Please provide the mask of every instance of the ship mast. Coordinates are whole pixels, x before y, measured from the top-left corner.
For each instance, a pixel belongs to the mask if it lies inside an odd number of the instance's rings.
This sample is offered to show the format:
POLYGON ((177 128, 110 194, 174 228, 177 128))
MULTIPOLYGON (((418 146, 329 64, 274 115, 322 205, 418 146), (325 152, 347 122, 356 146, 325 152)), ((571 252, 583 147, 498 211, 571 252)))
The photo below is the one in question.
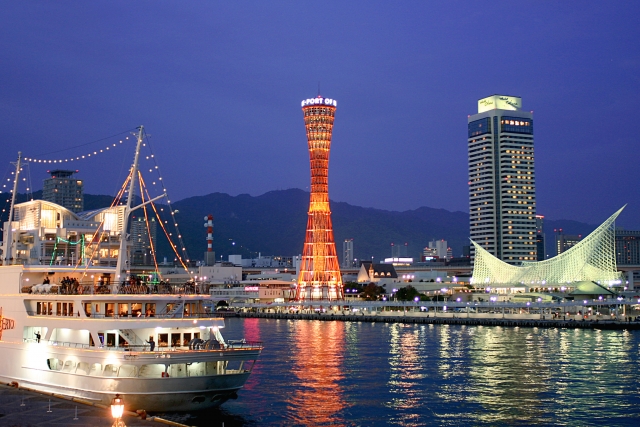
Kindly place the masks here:
POLYGON ((10 264, 12 257, 13 243, 12 228, 13 214, 19 178, 21 167, 21 152, 18 152, 18 158, 16 163, 16 170, 14 183, 8 219, 7 225, 6 236, 5 240, 3 244, 3 265, 7 265, 10 264))
POLYGON ((153 202, 166 196, 166 193, 149 200, 135 207, 132 206, 135 189, 138 184, 139 159, 143 138, 144 128, 141 124, 139 130, 134 160, 131 170, 131 176, 127 201, 123 217, 123 223, 120 238, 120 244, 116 268, 115 282, 112 290, 116 290, 120 282, 126 278, 129 260, 128 249, 129 236, 128 231, 129 217, 134 210, 153 202))
POLYGON ((128 227, 129 217, 131 213, 134 192, 137 184, 138 176, 138 166, 139 156, 142 144, 144 127, 142 125, 137 129, 139 130, 134 160, 131 170, 131 175, 127 201, 124 212, 122 229, 120 239, 120 244, 116 268, 116 285, 118 285, 124 277, 122 273, 126 273, 129 261, 128 252, 128 239, 129 241, 128 227))

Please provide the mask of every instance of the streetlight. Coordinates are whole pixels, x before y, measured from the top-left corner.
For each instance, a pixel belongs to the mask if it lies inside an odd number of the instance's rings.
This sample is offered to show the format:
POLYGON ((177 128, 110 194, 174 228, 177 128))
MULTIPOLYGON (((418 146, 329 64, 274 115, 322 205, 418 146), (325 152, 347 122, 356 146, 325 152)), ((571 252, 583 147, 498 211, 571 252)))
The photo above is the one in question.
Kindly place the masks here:
POLYGON ((125 423, 121 420, 124 410, 124 403, 122 398, 117 393, 112 402, 111 407, 111 412, 114 419, 114 423, 111 427, 126 427, 125 423))

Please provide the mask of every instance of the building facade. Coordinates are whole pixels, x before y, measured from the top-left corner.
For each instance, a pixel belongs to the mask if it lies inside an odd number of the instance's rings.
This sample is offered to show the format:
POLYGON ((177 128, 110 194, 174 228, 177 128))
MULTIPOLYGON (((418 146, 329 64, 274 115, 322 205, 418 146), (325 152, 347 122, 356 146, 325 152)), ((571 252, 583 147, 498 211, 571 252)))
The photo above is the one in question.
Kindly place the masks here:
POLYGON ((634 231, 617 228, 615 232, 616 260, 617 265, 640 265, 640 231, 634 231))
POLYGON ((468 117, 468 154, 470 225, 470 236, 472 240, 493 255, 509 264, 518 265, 523 262, 537 260, 536 237, 536 208, 533 125, 532 113, 522 111, 522 98, 502 95, 494 95, 478 101, 478 113, 468 117))
POLYGON ((544 229, 544 215, 536 215, 536 241, 537 257, 537 261, 543 261, 546 257, 546 245, 544 229))
POLYGON ((343 260, 342 264, 343 268, 349 268, 353 267, 354 259, 354 239, 345 239, 343 243, 343 260))
POLYGON ((51 202, 66 208, 76 213, 83 211, 84 207, 83 200, 83 181, 73 177, 73 173, 79 172, 71 170, 53 170, 49 172, 51 177, 44 180, 43 187, 43 200, 51 202))
POLYGON ((556 254, 558 255, 566 251, 579 243, 582 239, 582 235, 570 235, 564 233, 563 229, 554 229, 555 235, 556 254))

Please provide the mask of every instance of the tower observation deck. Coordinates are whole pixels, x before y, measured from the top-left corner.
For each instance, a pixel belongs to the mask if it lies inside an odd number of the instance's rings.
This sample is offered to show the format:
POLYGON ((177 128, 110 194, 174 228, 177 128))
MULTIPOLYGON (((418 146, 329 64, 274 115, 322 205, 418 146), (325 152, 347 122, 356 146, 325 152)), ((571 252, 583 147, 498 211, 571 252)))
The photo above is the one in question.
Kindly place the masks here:
POLYGON ((311 183, 310 202, 305 240, 300 267, 296 291, 296 300, 328 299, 330 300, 343 299, 343 286, 334 239, 328 193, 328 169, 331 140, 337 101, 319 96, 318 97, 304 100, 301 104, 304 116, 310 156, 311 183))

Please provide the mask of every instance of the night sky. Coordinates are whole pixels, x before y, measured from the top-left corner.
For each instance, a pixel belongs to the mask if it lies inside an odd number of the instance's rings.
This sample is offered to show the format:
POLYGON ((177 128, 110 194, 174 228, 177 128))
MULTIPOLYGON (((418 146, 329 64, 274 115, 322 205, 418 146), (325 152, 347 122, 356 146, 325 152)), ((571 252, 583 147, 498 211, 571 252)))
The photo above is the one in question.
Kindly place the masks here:
MULTIPOLYGON (((321 94, 338 100, 330 164, 330 195, 332 200, 389 210, 408 210, 423 206, 468 212, 467 116, 477 112, 477 100, 496 93, 523 97, 523 108, 534 113, 538 213, 552 219, 571 219, 598 224, 624 204, 630 204, 617 224, 640 230, 639 135, 636 131, 640 106, 640 2, 534 2, 492 1, 390 2, 384 1, 256 2, 81 1, 47 2, 3 2, 0 18, 0 162, 0 176, 5 181, 19 150, 28 157, 70 148, 145 125, 170 194, 174 200, 216 192, 259 195, 272 190, 309 187, 309 160, 300 100, 321 94)), ((113 194, 120 177, 133 158, 132 145, 75 165, 89 194, 113 194)), ((50 167, 31 165, 30 176, 38 190, 50 167)), ((102 147, 103 142, 47 156, 64 158, 102 147)))

